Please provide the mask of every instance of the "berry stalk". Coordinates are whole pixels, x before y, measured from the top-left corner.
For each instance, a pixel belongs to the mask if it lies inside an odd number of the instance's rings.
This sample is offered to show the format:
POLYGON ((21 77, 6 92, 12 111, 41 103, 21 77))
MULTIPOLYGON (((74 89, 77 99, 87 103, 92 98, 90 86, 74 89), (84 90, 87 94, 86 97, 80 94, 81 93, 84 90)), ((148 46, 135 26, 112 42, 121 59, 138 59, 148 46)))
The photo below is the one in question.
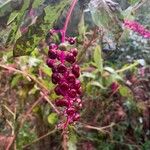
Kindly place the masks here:
POLYGON ((73 10, 78 0, 73 0, 69 11, 67 15, 66 22, 65 20, 64 28, 62 30, 62 43, 65 42, 66 33, 67 29, 71 16, 73 10))

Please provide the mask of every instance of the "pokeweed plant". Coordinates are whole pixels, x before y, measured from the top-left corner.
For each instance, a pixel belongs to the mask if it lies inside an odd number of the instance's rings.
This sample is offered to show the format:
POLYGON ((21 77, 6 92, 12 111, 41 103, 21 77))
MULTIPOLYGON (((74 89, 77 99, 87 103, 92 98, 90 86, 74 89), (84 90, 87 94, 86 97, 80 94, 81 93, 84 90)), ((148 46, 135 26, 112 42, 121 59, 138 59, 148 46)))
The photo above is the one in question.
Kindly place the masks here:
POLYGON ((78 55, 78 50, 74 46, 76 42, 76 38, 74 37, 68 37, 66 34, 67 27, 73 10, 77 1, 78 0, 73 0, 64 25, 64 28, 59 30, 51 29, 49 32, 49 43, 48 41, 49 48, 48 55, 47 64, 52 70, 52 83, 56 85, 54 92, 61 98, 57 98, 55 102, 56 106, 65 108, 60 113, 66 117, 66 122, 60 125, 64 130, 69 124, 76 122, 75 121, 79 120, 80 116, 78 110, 83 107, 82 106, 82 102, 80 98, 81 93, 81 84, 79 80, 76 78, 79 78, 80 74, 80 68, 76 61, 77 53, 78 55), (61 40, 56 40, 60 37, 61 40))

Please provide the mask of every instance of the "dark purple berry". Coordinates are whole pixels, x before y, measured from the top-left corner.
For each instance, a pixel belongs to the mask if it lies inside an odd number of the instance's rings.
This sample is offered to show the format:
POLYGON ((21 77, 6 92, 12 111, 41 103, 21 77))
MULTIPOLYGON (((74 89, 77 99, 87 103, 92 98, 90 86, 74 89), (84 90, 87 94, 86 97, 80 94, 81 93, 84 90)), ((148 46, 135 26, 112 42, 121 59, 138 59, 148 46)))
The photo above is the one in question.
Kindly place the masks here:
POLYGON ((59 64, 57 67, 57 71, 60 73, 65 73, 67 70, 66 66, 63 64, 59 64))
POLYGON ((57 73, 57 67, 55 66, 52 67, 52 72, 55 73, 57 73))
POLYGON ((57 95, 62 95, 62 94, 61 90, 59 86, 56 86, 54 90, 57 95))
POLYGON ((68 108, 66 112, 69 116, 74 114, 76 112, 75 108, 71 107, 69 108, 68 108))
POLYGON ((57 53, 56 50, 52 49, 51 48, 48 52, 48 54, 49 58, 54 59, 58 58, 57 57, 57 53))
POLYGON ((51 45, 50 43, 49 49, 52 50, 52 49, 55 50, 59 47, 55 44, 53 42, 51 45))
POLYGON ((72 64, 75 62, 75 58, 73 54, 72 53, 68 53, 66 57, 66 61, 72 64))
POLYGON ((74 49, 71 49, 71 51, 74 57, 76 57, 78 53, 78 50, 76 48, 72 48, 74 49))
POLYGON ((75 64, 74 66, 73 64, 72 71, 72 72, 75 76, 77 79, 80 75, 80 69, 79 65, 75 64))
POLYGON ((73 82, 70 86, 70 88, 72 88, 78 90, 81 86, 81 84, 79 80, 76 80, 74 84, 73 82))
POLYGON ((75 38, 70 37, 69 39, 68 37, 68 41, 71 45, 75 44, 76 41, 75 38))
POLYGON ((53 68, 54 66, 54 60, 49 59, 48 58, 46 62, 48 66, 48 67, 53 68))
POLYGON ((74 74, 70 73, 69 75, 68 73, 67 80, 70 84, 71 83, 75 83, 75 78, 74 74))
POLYGON ((52 76, 52 83, 56 84, 60 82, 61 78, 60 74, 58 73, 53 73, 52 76))
POLYGON ((81 82, 78 80, 76 80, 75 84, 75 88, 78 89, 81 87, 81 82))
POLYGON ((77 79, 78 77, 79 79, 80 73, 79 72, 73 72, 73 73, 77 79))
POLYGON ((69 106, 69 102, 67 100, 61 99, 57 99, 55 102, 56 106, 61 107, 65 106, 68 107, 69 106))
POLYGON ((73 64, 72 71, 73 73, 76 72, 74 73, 78 72, 79 73, 80 72, 80 68, 79 65, 75 64, 74 66, 73 64))
POLYGON ((60 84, 60 88, 62 93, 64 93, 69 89, 69 85, 65 82, 64 82, 60 84))
POLYGON ((75 89, 71 89, 69 92, 69 95, 67 95, 71 98, 75 98, 77 94, 76 90, 75 89))
POLYGON ((82 93, 82 88, 80 87, 77 91, 77 92, 80 96, 82 93))

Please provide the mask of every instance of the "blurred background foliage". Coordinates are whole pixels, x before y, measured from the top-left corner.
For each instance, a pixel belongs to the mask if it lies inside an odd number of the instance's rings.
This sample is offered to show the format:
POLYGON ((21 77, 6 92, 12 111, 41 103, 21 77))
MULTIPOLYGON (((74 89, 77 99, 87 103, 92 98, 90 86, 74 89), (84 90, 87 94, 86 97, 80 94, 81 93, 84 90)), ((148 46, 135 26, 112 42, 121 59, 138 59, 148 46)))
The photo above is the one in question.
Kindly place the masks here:
POLYGON ((73 12, 67 31, 68 35, 77 37, 77 42, 76 46, 79 51, 78 59, 81 69, 81 78, 83 91, 82 98, 84 104, 80 121, 74 126, 70 126, 66 141, 61 131, 56 129, 57 124, 61 122, 61 117, 56 114, 51 106, 57 96, 53 92, 54 85, 51 82, 51 71, 46 65, 46 60, 48 48, 46 42, 49 29, 53 28, 58 29, 62 28, 65 20, 66 14, 70 4, 71 0, 0 0, 0 149, 4 150, 11 145, 12 149, 23 150, 46 150, 50 149, 54 150, 65 149, 65 145, 71 150, 150 150, 150 91, 150 40, 142 37, 135 33, 126 29, 121 26, 123 19, 128 19, 135 20, 139 22, 149 29, 150 17, 150 0, 116 0, 120 7, 111 12, 113 17, 117 18, 117 21, 111 25, 111 18, 105 8, 103 10, 96 5, 94 9, 89 3, 94 4, 95 0, 79 0, 73 12))

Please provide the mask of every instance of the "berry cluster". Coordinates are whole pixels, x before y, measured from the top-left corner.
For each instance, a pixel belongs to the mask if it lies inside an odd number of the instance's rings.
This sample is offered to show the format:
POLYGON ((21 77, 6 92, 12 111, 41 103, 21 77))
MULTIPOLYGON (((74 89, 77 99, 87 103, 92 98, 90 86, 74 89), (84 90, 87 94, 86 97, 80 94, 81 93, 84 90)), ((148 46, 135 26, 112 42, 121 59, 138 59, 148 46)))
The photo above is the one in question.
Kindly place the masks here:
MULTIPOLYGON (((67 118, 65 124, 64 123, 64 128, 69 124, 70 124, 78 120, 80 117, 78 110, 82 108, 82 103, 80 98, 79 98, 81 94, 81 84, 79 80, 77 79, 80 75, 80 69, 79 65, 76 64, 76 57, 78 53, 77 49, 73 47, 76 41, 75 38, 70 37, 66 38, 65 37, 65 42, 70 46, 68 51, 64 43, 57 44, 55 43, 50 43, 49 46, 47 64, 52 70, 52 83, 56 85, 55 89, 55 93, 61 98, 56 99, 55 103, 57 107, 59 107, 63 108, 62 110, 62 114, 67 118)), ((57 31, 53 30, 49 31, 52 37, 57 31)))
POLYGON ((124 26, 137 33, 143 37, 146 38, 150 38, 150 31, 148 30, 142 25, 135 21, 125 20, 124 22, 124 26))

